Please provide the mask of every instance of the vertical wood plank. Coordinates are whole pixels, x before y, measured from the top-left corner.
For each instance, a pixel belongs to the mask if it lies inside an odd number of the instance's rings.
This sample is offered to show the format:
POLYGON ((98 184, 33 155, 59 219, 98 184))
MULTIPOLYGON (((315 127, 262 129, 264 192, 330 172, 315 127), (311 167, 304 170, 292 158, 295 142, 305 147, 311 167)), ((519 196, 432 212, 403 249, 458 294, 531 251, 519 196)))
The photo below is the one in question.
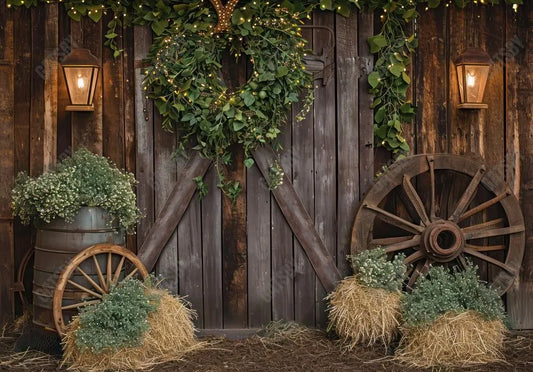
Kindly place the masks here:
POLYGON ((11 191, 14 181, 14 113, 15 107, 14 70, 15 66, 14 55, 14 38, 13 13, 5 7, 0 7, 0 38, 3 42, 0 48, 0 94, 0 176, 2 180, 0 184, 0 324, 4 325, 9 321, 13 320, 14 310, 13 286, 14 272, 14 255, 13 224, 10 207, 11 191))
POLYGON ((204 327, 207 329, 223 329, 222 268, 222 198, 221 191, 217 188, 218 177, 213 166, 203 178, 208 187, 208 195, 201 201, 202 215, 202 243, 203 265, 203 290, 204 296, 203 300, 204 310, 204 327))
MULTIPOLYGON (((314 173, 315 195, 314 218, 315 226, 327 249, 335 261, 337 257, 336 244, 337 221, 336 217, 337 211, 336 182, 337 178, 336 167, 336 133, 333 129, 336 125, 336 87, 334 78, 315 82, 314 125, 314 173)), ((324 299, 326 292, 319 280, 315 281, 316 310, 315 325, 320 328, 325 328, 327 324, 326 303, 324 299)), ((316 52, 328 50, 333 44, 329 33, 324 30, 315 29, 313 39, 313 47, 316 52)), ((331 12, 320 12, 315 15, 314 21, 315 25, 324 26, 335 30, 335 15, 331 12)), ((331 59, 335 58, 334 50, 332 52, 331 59)), ((335 72, 335 65, 329 67, 335 72)), ((355 86, 357 90, 357 83, 353 81, 355 86)), ((353 126, 357 128, 357 124, 353 126)))
MULTIPOLYGON (((293 281, 294 275, 293 246, 293 234, 280 209, 273 195, 271 195, 271 240, 272 282, 272 316, 273 320, 294 320, 294 290, 293 281)), ((280 164, 288 178, 292 181, 292 138, 291 127, 293 124, 289 120, 280 136, 280 143, 283 148, 280 158, 280 164)))
MULTIPOLYGON (((72 142, 72 138, 71 121, 72 117, 71 113, 65 110, 66 106, 70 104, 65 80, 62 70, 58 74, 58 87, 57 110, 57 158, 59 161, 70 154, 72 150, 71 146, 72 142)), ((60 5, 58 15, 58 34, 59 38, 58 51, 58 62, 61 63, 71 50, 77 46, 73 41, 71 37, 70 24, 70 18, 63 6, 60 5)))
MULTIPOLYGON (((123 63, 122 67, 123 71, 123 95, 124 119, 123 128, 124 134, 124 167, 129 172, 135 173, 136 167, 136 161, 135 157, 136 153, 135 118, 135 80, 134 29, 130 27, 123 27, 123 63)), ((134 234, 127 235, 127 248, 136 252, 136 240, 137 236, 134 234)))
MULTIPOLYGON (((359 102, 359 76, 360 72, 358 64, 359 57, 358 48, 359 41, 354 37, 358 29, 358 14, 354 13, 348 18, 336 14, 336 41, 337 111, 337 190, 337 226, 338 224, 336 255, 337 259, 337 266, 344 277, 350 274, 349 264, 346 259, 350 248, 351 231, 360 194, 359 181, 360 163, 356 156, 360 154, 359 121, 359 106, 354 102, 359 102)), ((373 121, 370 124, 373 129, 373 121)), ((370 143, 372 144, 373 135, 370 143)))
MULTIPOLYGON (((14 99, 15 103, 14 118, 14 170, 15 174, 21 171, 29 171, 30 139, 31 83, 32 78, 31 43, 31 13, 29 9, 21 8, 13 12, 14 42, 14 55, 15 59, 14 74, 14 99)), ((32 248, 32 237, 31 228, 27 226, 23 226, 18 220, 15 220, 14 227, 14 237, 15 267, 19 267, 19 264, 24 255, 32 248)), ((20 309, 16 309, 17 313, 20 309)))
POLYGON ((138 206, 145 217, 140 222, 137 227, 137 248, 141 247, 155 219, 154 192, 154 151, 153 146, 154 142, 153 125, 153 105, 151 101, 146 99, 142 84, 144 74, 142 66, 143 59, 146 58, 148 52, 151 44, 152 38, 150 29, 146 27, 135 26, 134 29, 135 91, 135 115, 136 151, 136 177, 139 183, 137 187, 137 198, 138 206))
MULTIPOLYGON (((173 155, 176 149, 176 134, 164 130, 161 125, 161 117, 159 113, 155 111, 154 116, 154 160, 155 206, 156 216, 160 213, 166 202, 177 180, 177 165, 173 155)), ((178 244, 177 233, 175 230, 161 254, 156 267, 156 271, 158 275, 162 275, 165 280, 162 284, 174 294, 178 294, 179 284, 178 261, 178 244)))
POLYGON ((248 315, 249 327, 254 328, 259 328, 268 323, 271 319, 271 248, 270 213, 271 209, 270 202, 270 191, 256 164, 247 171, 247 237, 248 259, 248 301, 248 315))
MULTIPOLYGON (((374 35, 374 28, 373 13, 369 12, 364 12, 358 14, 358 31, 357 42, 358 46, 359 66, 362 67, 359 76, 358 89, 359 141, 359 196, 361 200, 364 194, 369 190, 374 181, 374 126, 373 111, 370 107, 373 101, 373 97, 369 92, 368 75, 373 68, 373 63, 374 57, 369 48, 367 41, 370 36, 374 35)), ((348 254, 349 248, 349 240, 346 249, 348 254)), ((355 209, 352 213, 355 219, 355 209)))
MULTIPOLYGON (((313 217, 314 213, 314 145, 313 137, 314 133, 313 129, 314 123, 313 115, 308 114, 305 119, 300 122, 296 121, 295 117, 301 108, 301 104, 295 104, 293 107, 293 124, 292 128, 293 148, 293 185, 308 213, 313 217)), ((298 241, 294 238, 294 292, 295 320, 300 323, 310 326, 315 326, 315 285, 316 279, 314 271, 302 247, 298 241)), ((313 45, 313 32, 307 29, 303 31, 303 36, 309 41, 309 45, 313 45)))
POLYGON ((45 56, 45 26, 46 22, 45 18, 46 12, 46 7, 37 7, 31 9, 32 28, 32 72, 31 101, 31 111, 30 132, 31 136, 30 149, 30 174, 33 176, 41 175, 44 169, 45 149, 45 122, 44 118, 45 110, 44 94, 45 90, 45 71, 43 63, 45 56))
POLYGON ((533 290, 533 277, 531 268, 533 267, 533 240, 532 236, 533 226, 533 166, 531 160, 533 156, 533 97, 531 93, 533 89, 533 82, 531 78, 533 71, 533 36, 531 32, 531 26, 533 22, 533 2, 526 2, 519 7, 518 14, 508 13, 507 18, 508 39, 516 35, 525 48, 519 50, 513 58, 508 58, 507 65, 507 76, 510 80, 507 91, 507 110, 517 110, 516 116, 508 117, 508 120, 517 120, 519 125, 520 151, 520 173, 519 181, 521 186, 520 197, 526 228, 526 240, 525 255, 519 277, 507 295, 508 314, 517 329, 533 329, 533 316, 531 310, 533 306, 533 298, 531 294, 533 290))
MULTIPOLYGON (((93 101, 94 107, 94 112, 72 112, 72 145, 73 149, 84 147, 97 154, 103 154, 103 84, 102 73, 99 74, 93 101)), ((81 47, 89 49, 91 52, 101 63, 103 55, 103 49, 102 40, 103 36, 102 21, 96 23, 87 17, 82 17, 80 22, 71 21, 71 26, 73 41, 81 47)))
MULTIPOLYGON (((101 71, 102 93, 102 144, 103 154, 117 164, 118 167, 124 168, 125 164, 124 153, 124 99, 123 95, 124 91, 123 61, 124 55, 122 54, 115 59, 111 48, 104 46, 102 50, 102 67, 101 71)), ((115 32, 118 34, 117 39, 118 47, 122 50, 123 44, 122 28, 117 28, 115 32)), ((110 13, 102 18, 103 24, 107 25, 113 18, 113 14, 110 13)), ((105 33, 102 33, 101 45, 106 40, 105 33)))
MULTIPOLYGON (((223 229, 223 280, 224 328, 246 328, 248 323, 247 308, 247 251, 246 228, 246 170, 244 164, 244 152, 241 146, 235 146, 231 149, 232 155, 232 162, 226 169, 226 178, 234 182, 239 182, 243 189, 235 202, 224 195, 223 200, 223 229)), ((222 72, 226 84, 231 92, 239 88, 246 80, 246 62, 243 57, 236 62, 234 57, 229 52, 224 55, 222 72)))
POLYGON ((448 64, 446 44, 447 25, 446 8, 441 7, 427 12, 423 12, 419 20, 419 50, 423 52, 416 53, 416 68, 414 85, 416 85, 415 100, 418 107, 416 118, 417 132, 417 153, 437 153, 446 152, 448 148, 447 113, 447 94, 449 87, 447 76, 448 64))
POLYGON ((198 316, 195 323, 199 327, 204 328, 203 317, 203 274, 202 263, 203 259, 202 254, 202 228, 200 203, 197 193, 194 196, 177 229, 179 265, 178 271, 179 275, 179 291, 180 295, 187 296, 187 300, 191 302, 193 309, 197 312, 198 316))
POLYGON ((57 113, 58 97, 58 70, 59 66, 58 61, 59 38, 58 15, 59 5, 56 3, 51 3, 46 6, 45 16, 46 20, 45 26, 44 53, 44 71, 45 75, 44 90, 44 123, 43 154, 43 170, 47 170, 55 166, 57 153, 57 121, 58 117, 57 113))

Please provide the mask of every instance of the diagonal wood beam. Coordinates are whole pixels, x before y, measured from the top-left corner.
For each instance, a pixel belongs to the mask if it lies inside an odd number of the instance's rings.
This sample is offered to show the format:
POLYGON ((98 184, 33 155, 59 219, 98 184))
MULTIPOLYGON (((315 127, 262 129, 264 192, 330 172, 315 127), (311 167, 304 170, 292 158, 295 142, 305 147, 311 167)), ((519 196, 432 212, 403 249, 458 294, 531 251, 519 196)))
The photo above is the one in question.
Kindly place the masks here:
MULTIPOLYGON (((327 292, 333 291, 338 283, 342 278, 333 258, 327 250, 314 225, 314 223, 301 201, 288 177, 284 174, 283 183, 274 189, 272 192, 282 212, 296 237, 302 246, 314 269, 318 278, 327 292)), ((261 172, 264 178, 268 180, 269 176, 269 166, 274 163, 276 158, 271 148, 267 147, 263 147, 254 152, 253 157, 261 172)))
POLYGON ((148 234, 138 253, 138 257, 143 263, 148 271, 152 271, 158 259, 171 236, 178 225, 189 205, 196 190, 197 186, 193 179, 199 176, 203 177, 206 173, 210 166, 211 161, 201 158, 197 152, 194 152, 189 159, 179 177, 179 180, 174 187, 165 204, 148 234))

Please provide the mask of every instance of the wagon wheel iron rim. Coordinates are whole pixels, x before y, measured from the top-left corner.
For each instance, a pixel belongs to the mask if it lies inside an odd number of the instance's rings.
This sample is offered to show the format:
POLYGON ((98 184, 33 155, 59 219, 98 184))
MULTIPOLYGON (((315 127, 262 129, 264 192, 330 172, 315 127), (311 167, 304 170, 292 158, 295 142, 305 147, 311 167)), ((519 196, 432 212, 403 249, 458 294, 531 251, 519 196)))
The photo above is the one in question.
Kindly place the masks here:
POLYGON ((148 272, 142 262, 132 252, 121 246, 110 244, 98 244, 84 250, 74 257, 64 268, 59 277, 55 288, 53 300, 53 314, 56 330, 61 335, 65 334, 68 322, 66 313, 76 311, 85 306, 99 303, 104 295, 108 293, 112 287, 127 279, 138 277, 143 279, 148 276, 148 272), (82 264, 89 265, 94 269, 94 273, 82 268, 82 264), (68 298, 74 293, 74 298, 68 298))
POLYGON ((476 258, 497 269, 497 273, 490 284, 502 295, 509 289, 519 272, 524 253, 525 237, 525 229, 524 222, 518 201, 497 171, 486 167, 483 163, 464 156, 445 154, 434 154, 430 155, 416 155, 398 161, 378 180, 365 197, 357 213, 352 231, 351 254, 380 245, 391 255, 403 252, 408 252, 405 263, 410 265, 406 286, 411 289, 418 278, 425 275, 431 265, 455 262, 460 268, 465 266, 467 258, 476 258), (448 171, 468 177, 469 181, 463 193, 452 203, 449 212, 441 216, 437 211, 436 173, 440 171, 448 171), (412 217, 406 218, 397 213, 386 210, 380 204, 395 191, 401 193, 402 203, 412 217), (498 204, 503 212, 503 216, 469 226, 464 226, 474 216, 479 215, 498 204), (374 238, 373 233, 376 219, 403 232, 400 236, 374 238), (430 186, 426 198, 429 202, 424 203, 413 182, 419 175, 425 175, 430 186), (476 245, 473 241, 480 239, 486 239, 503 236, 506 244, 486 245, 476 245), (480 187, 490 192, 490 198, 477 204, 474 200, 480 187), (491 252, 503 252, 506 257, 502 260, 490 256, 491 252))

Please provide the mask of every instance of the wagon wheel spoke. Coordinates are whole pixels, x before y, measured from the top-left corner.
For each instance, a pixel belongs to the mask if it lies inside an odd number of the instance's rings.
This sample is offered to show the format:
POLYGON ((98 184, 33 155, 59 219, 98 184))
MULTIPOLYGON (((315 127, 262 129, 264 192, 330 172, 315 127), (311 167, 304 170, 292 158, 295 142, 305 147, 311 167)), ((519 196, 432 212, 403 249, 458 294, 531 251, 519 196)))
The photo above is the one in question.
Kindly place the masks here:
POLYGON ((78 266, 76 268, 85 278, 92 286, 102 294, 103 294, 107 293, 83 270, 78 266))
POLYGON ((464 269, 466 269, 468 266, 468 264, 465 258, 463 253, 461 253, 457 258, 457 259, 459 263, 462 267, 464 269))
POLYGON ((496 251, 504 250, 506 249, 506 245, 501 245, 485 246, 481 246, 469 244, 466 244, 465 247, 475 251, 481 252, 496 251))
POLYGON ((475 257, 499 267, 506 271, 512 275, 516 275, 516 270, 509 266, 504 263, 497 260, 491 257, 477 251, 473 250, 469 248, 465 248, 464 251, 465 253, 475 257))
POLYGON ((404 175, 402 183, 403 188, 410 202, 424 225, 429 225, 430 221, 428 216, 424 205, 420 197, 411 182, 410 178, 406 175, 404 175))
POLYGON ((431 220, 435 220, 436 216, 435 207, 436 209, 435 181, 435 177, 434 158, 431 156, 427 156, 427 160, 429 168, 430 176, 430 185, 431 189, 430 196, 431 200, 430 201, 430 214, 431 220))
POLYGON ((410 255, 404 259, 404 264, 407 265, 411 264, 416 261, 422 258, 426 255, 424 251, 422 250, 418 250, 410 255))
POLYGON ((425 276, 427 273, 430 267, 430 261, 431 260, 427 259, 425 261, 421 261, 417 264, 412 273, 410 276, 407 286, 408 289, 412 289, 415 283, 418 279, 421 276, 425 276))
POLYGON ((117 284, 120 274, 122 270, 122 268, 126 258, 125 256, 122 256, 121 261, 120 259, 119 265, 118 265, 113 278, 113 283, 116 284, 117 284))
POLYGON ((373 247, 380 246, 386 246, 397 243, 404 242, 413 238, 412 234, 409 236, 400 236, 396 237, 380 238, 372 239, 369 244, 371 246, 375 246, 373 247))
POLYGON ((124 280, 128 280, 132 278, 138 271, 139 270, 137 267, 125 277, 124 280))
POLYGON ((67 282, 77 288, 93 296, 101 299, 102 297, 103 296, 99 294, 77 283, 69 279, 67 282))
POLYGON ((511 195, 511 191, 507 188, 504 192, 489 200, 467 211, 460 216, 457 221, 458 222, 464 221, 466 219, 478 213, 479 213, 504 199, 510 195, 511 195))
POLYGON ((378 207, 366 204, 365 203, 364 208, 372 211, 377 214, 378 214, 379 218, 385 222, 404 230, 415 234, 419 234, 425 230, 422 226, 416 225, 398 216, 384 210, 378 207))
POLYGON ((468 232, 480 230, 493 228, 498 227, 504 227, 502 226, 505 221, 506 220, 503 218, 499 218, 497 219, 492 220, 479 224, 473 225, 463 228, 463 232, 468 232))
POLYGON ((453 221, 457 221, 459 217, 463 214, 465 210, 472 201, 475 195, 479 185, 484 175, 486 170, 485 166, 481 166, 473 177, 470 183, 461 197, 458 202, 454 212, 450 215, 449 220, 453 221))
POLYGON ((92 256, 94 262, 99 280, 102 287, 107 293, 109 290, 109 289, 105 280, 102 272, 98 262, 95 255, 92 256))
POLYGON ((421 239, 420 235, 416 235, 411 238, 411 239, 395 243, 388 245, 385 246, 385 249, 386 253, 391 253, 418 246, 420 243, 421 239))
POLYGON ((92 300, 90 301, 86 301, 78 303, 68 305, 64 306, 61 307, 62 310, 67 310, 76 309, 90 305, 96 304, 100 302, 100 300, 92 300))
POLYGON ((515 226, 507 227, 503 228, 487 229, 483 229, 471 231, 466 231, 464 234, 466 240, 470 240, 477 239, 487 238, 499 236, 509 235, 525 231, 524 225, 519 225, 515 226))
POLYGON ((110 252, 108 253, 107 264, 107 270, 106 275, 107 279, 107 284, 109 289, 111 288, 112 280, 112 253, 110 252))

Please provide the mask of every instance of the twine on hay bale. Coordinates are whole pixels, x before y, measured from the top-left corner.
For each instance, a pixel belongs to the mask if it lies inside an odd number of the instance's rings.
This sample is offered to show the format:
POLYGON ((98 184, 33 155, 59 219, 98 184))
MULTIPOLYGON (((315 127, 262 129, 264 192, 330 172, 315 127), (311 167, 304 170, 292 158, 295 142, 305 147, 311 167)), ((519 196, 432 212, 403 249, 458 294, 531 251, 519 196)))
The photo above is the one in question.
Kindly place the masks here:
POLYGON ((466 367, 483 364, 503 361, 503 351, 507 330, 502 320, 486 320, 478 313, 473 310, 459 313, 447 312, 429 325, 421 327, 402 327, 402 337, 398 348, 395 354, 395 359, 410 366, 422 368, 443 367, 466 367))
POLYGON ((69 325, 67 332, 63 339, 64 352, 63 365, 67 364, 69 369, 86 371, 125 370, 140 370, 153 368, 156 364, 180 360, 186 353, 204 346, 194 338, 195 329, 192 320, 195 315, 194 311, 185 306, 180 299, 172 296, 166 290, 151 288, 147 288, 148 294, 161 296, 160 303, 158 309, 148 315, 149 328, 144 335, 141 346, 131 347, 124 347, 117 350, 107 350, 96 354, 88 350, 80 350, 76 344, 76 331, 79 326, 79 318, 75 318, 69 325))
POLYGON ((359 344, 366 344, 371 345, 381 341, 386 347, 397 334, 400 316, 400 300, 401 296, 399 292, 391 292, 383 289, 367 287, 360 284, 356 276, 352 276, 343 280, 338 286, 327 298, 330 302, 329 307, 329 323, 328 330, 333 329, 344 342, 349 349, 353 349, 359 344))

